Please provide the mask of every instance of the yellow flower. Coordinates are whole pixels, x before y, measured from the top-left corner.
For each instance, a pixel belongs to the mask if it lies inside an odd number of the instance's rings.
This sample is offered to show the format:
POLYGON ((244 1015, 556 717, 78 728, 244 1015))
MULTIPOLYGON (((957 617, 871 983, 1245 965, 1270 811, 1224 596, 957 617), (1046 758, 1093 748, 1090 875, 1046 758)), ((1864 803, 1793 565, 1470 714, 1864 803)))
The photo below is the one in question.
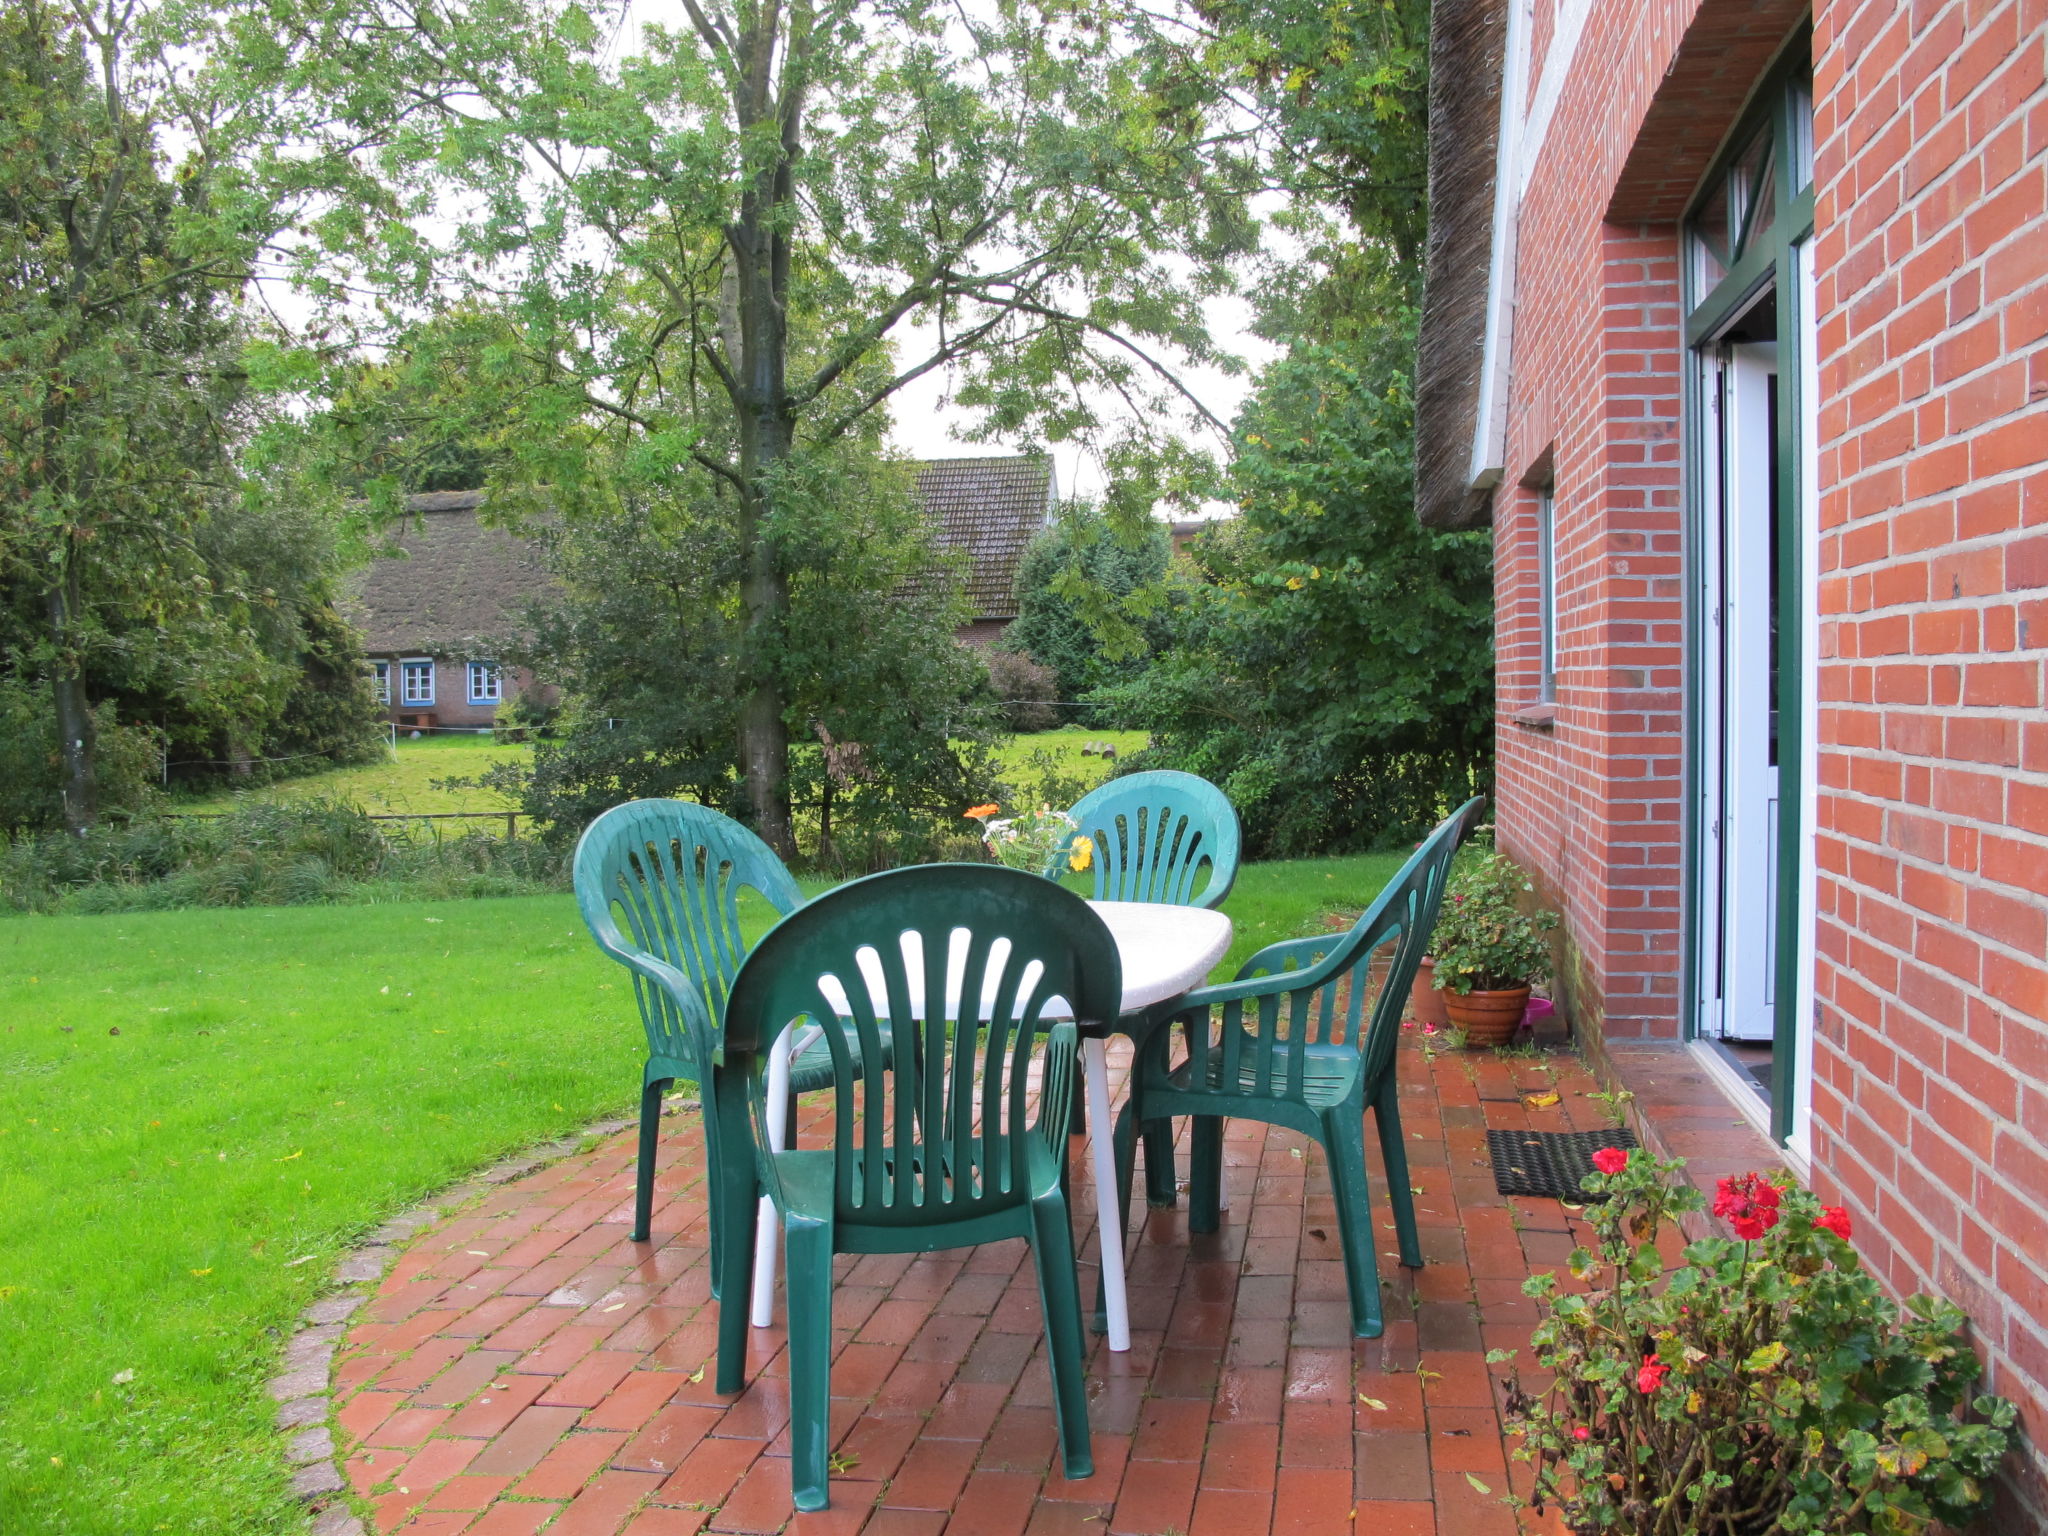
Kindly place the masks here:
POLYGON ((1085 835, 1077 837, 1071 845, 1068 862, 1071 870, 1077 873, 1084 872, 1092 866, 1094 851, 1092 839, 1085 835))
POLYGON ((974 819, 983 821, 999 812, 1000 806, 995 803, 986 803, 969 808, 963 814, 963 819, 974 819))

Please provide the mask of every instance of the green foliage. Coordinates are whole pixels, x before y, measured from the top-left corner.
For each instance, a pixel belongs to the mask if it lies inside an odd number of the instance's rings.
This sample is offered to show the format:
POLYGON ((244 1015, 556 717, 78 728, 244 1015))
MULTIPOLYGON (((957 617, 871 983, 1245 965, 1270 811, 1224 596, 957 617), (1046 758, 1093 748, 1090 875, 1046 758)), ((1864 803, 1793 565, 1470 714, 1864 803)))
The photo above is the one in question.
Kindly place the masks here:
MULTIPOLYGON (((58 826, 61 820, 60 755, 47 690, 32 691, 24 684, 0 674, 0 837, 19 831, 37 831, 58 826)), ((119 725, 110 704, 102 704, 95 710, 99 802, 103 811, 132 813, 150 806, 158 774, 158 741, 149 729, 119 725)))
POLYGON ((1557 925, 1557 915, 1547 910, 1525 911, 1523 900, 1534 888, 1521 870, 1502 854, 1492 853, 1461 864, 1451 877, 1430 945, 1437 987, 1457 993, 1513 989, 1535 983, 1548 975, 1551 959, 1546 933, 1557 925))
POLYGON ((1175 613, 1175 643, 1140 679, 1107 692, 1123 722, 1151 730, 1155 743, 1141 765, 1183 768, 1220 784, 1240 811, 1249 850, 1264 854, 1389 844, 1420 835, 1488 779, 1492 725, 1490 545, 1484 532, 1447 534, 1417 526, 1411 500, 1412 391, 1408 368, 1413 314, 1403 311, 1365 342, 1350 348, 1303 343, 1270 369, 1237 424, 1242 519, 1201 539, 1196 556, 1207 582, 1187 593, 1175 613))
POLYGON ((1041 664, 1030 655, 1008 649, 991 651, 986 655, 990 689, 1003 708, 1004 722, 1011 731, 1022 733, 1044 732, 1060 725, 1060 712, 1053 703, 1062 697, 1058 677, 1051 667, 1041 664))
POLYGON ((82 835, 54 832, 0 838, 0 905, 18 910, 106 913, 200 907, 285 906, 401 899, 514 895, 562 888, 566 881, 564 854, 537 841, 476 833, 441 836, 433 823, 375 822, 355 804, 317 798, 282 801, 249 800, 227 815, 106 821, 82 835))
POLYGON ((1056 673, 1057 699, 1080 701, 1089 691, 1134 677, 1166 634, 1160 604, 1172 552, 1166 529, 1149 520, 1131 543, 1124 528, 1113 528, 1097 507, 1074 502, 1025 550, 1017 575, 1018 615, 1003 637, 1004 648, 1023 653, 1056 673))
POLYGON ((1849 1219, 1785 1180, 1772 1185, 1757 1175, 1723 1181, 1716 1214, 1748 1213, 1758 1240, 1704 1239, 1685 1247, 1683 1264, 1668 1273, 1656 1242, 1666 1221, 1704 1204, 1675 1161, 1661 1162, 1638 1150, 1616 1171, 1587 1177, 1597 1247, 1572 1254, 1570 1291, 1552 1274, 1533 1276, 1523 1287, 1545 1313, 1532 1334, 1534 1364, 1552 1383, 1532 1390, 1510 1379, 1507 1422, 1522 1442, 1514 1454, 1535 1464, 1535 1502, 1558 1504, 1573 1530, 1622 1536, 1692 1536, 1698 1532, 1920 1535, 1934 1519, 1961 1526, 1985 1507, 2017 1413, 2010 1402, 1970 1392, 1981 1367, 1962 1336, 1966 1318, 1949 1302, 1917 1295, 1897 1309, 1846 1241, 1849 1219))
MULTIPOLYGON (((803 745, 792 757, 790 786, 803 855, 831 868, 921 846, 995 777, 987 756, 994 720, 977 660, 950 637, 961 615, 955 585, 901 467, 849 447, 831 456, 787 467, 779 503, 792 604, 781 634, 789 730, 803 745)), ((600 812, 627 799, 676 795, 737 813, 743 810, 740 718, 746 696, 738 660, 747 630, 735 582, 744 560, 727 497, 698 481, 664 489, 638 482, 620 470, 610 506, 592 504, 536 528, 559 591, 535 605, 531 639, 508 642, 500 653, 561 688, 565 705, 527 764, 502 764, 488 782, 513 794, 558 837, 571 837, 600 812)))

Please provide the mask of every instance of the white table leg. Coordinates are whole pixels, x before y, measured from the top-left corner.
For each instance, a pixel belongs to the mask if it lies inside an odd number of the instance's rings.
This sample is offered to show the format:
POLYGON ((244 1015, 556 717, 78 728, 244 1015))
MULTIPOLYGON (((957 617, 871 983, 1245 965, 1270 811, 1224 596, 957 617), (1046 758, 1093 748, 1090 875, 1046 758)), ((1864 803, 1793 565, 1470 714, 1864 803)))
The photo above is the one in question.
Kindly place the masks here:
MULTIPOLYGON (((750 1322, 759 1329, 772 1325, 773 1293, 777 1266, 779 1227, 771 1200, 763 1195, 758 1206, 750 1322)), ((782 1150, 787 1144, 787 1117, 791 1060, 794 1049, 790 1033, 786 1032, 770 1053, 766 1101, 768 1139, 771 1149, 782 1150)))
POLYGON ((1092 1170, 1097 1203, 1108 1344, 1111 1351, 1124 1352, 1131 1347, 1123 1244, 1124 1238, 1114 1147, 1114 1122, 1110 1116, 1105 1043, 1099 1036, 1081 1041, 1092 1170))

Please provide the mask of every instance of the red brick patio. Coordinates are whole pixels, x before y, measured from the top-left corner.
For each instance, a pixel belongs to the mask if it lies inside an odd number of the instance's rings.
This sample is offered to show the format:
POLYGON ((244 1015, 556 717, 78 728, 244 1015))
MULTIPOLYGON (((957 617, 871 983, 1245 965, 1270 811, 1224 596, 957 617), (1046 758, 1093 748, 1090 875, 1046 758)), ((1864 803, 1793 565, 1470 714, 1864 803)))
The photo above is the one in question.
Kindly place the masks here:
MULTIPOLYGON (((1037 1292, 1021 1241, 936 1256, 842 1259, 835 1302, 834 1418, 838 1451, 830 1511, 791 1518, 782 1331, 758 1331, 750 1387, 729 1401, 711 1391, 715 1314, 706 1286, 700 1143, 692 1111, 671 1119, 651 1244, 626 1241, 633 1159, 630 1133, 506 1185, 411 1242, 349 1329, 334 1377, 342 1466, 380 1531, 439 1536, 684 1536, 696 1532, 933 1535, 1244 1536, 1359 1531, 1381 1536, 1510 1536, 1517 1530, 1487 1348, 1522 1345, 1534 1312, 1519 1290, 1529 1269, 1560 1267, 1574 1242, 1558 1203, 1498 1196, 1484 1155, 1486 1127, 1597 1128, 1606 1118, 1576 1057, 1435 1052, 1413 1032, 1403 1045, 1404 1119, 1427 1266, 1415 1274, 1393 1264, 1391 1227, 1381 1235, 1388 1324, 1381 1340, 1350 1340, 1328 1183, 1317 1151, 1289 1133, 1233 1123, 1225 1152, 1231 1205, 1219 1234, 1190 1240, 1183 1211, 1132 1214, 1132 1351, 1114 1356, 1096 1339, 1089 1363, 1096 1476, 1073 1484, 1058 1477, 1037 1292), (1558 1089, 1556 1108, 1524 1108, 1522 1093, 1558 1089)), ((1094 1213, 1084 1169, 1076 1167, 1085 1295, 1094 1285, 1094 1213)))

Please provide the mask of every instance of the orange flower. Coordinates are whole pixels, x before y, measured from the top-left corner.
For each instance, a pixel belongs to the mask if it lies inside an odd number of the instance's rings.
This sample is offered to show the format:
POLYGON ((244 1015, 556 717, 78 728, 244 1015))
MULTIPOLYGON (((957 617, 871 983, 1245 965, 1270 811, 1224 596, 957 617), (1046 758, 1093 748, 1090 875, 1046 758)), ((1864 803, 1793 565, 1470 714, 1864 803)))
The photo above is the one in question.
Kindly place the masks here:
POLYGON ((984 821, 988 818, 997 814, 1000 810, 1000 806, 995 803, 986 803, 969 808, 963 814, 963 819, 974 819, 984 821))

